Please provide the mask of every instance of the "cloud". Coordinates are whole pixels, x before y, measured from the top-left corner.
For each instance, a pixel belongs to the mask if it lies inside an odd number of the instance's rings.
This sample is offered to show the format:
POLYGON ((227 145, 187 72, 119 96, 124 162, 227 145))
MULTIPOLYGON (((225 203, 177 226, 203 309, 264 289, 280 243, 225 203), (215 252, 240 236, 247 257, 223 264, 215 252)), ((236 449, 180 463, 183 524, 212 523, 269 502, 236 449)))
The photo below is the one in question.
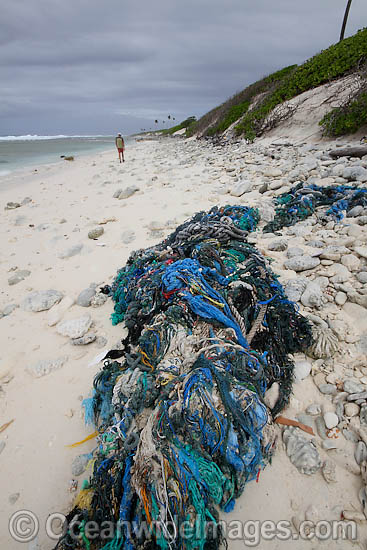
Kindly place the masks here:
MULTIPOLYGON (((113 133, 116 126, 124 126, 125 134, 153 124, 155 118, 161 119, 169 114, 179 119, 194 114, 199 116, 255 80, 287 65, 300 62, 338 40, 346 0, 311 0, 307 2, 256 0, 186 0, 180 3, 169 0, 109 0, 105 2, 94 0, 77 0, 61 3, 55 0, 2 0, 2 12, 0 22, 0 63, 1 77, 0 100, 0 134, 53 133, 113 133)), ((346 34, 353 34, 367 17, 366 2, 353 2, 346 34)))

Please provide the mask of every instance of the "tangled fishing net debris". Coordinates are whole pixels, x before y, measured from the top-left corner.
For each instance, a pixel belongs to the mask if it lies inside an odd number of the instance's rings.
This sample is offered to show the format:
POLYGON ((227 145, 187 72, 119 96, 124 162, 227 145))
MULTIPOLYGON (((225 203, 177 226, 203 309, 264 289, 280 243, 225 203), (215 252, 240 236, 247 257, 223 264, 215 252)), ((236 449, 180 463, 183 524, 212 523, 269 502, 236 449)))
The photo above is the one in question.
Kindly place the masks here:
MULTIPOLYGON (((258 210, 244 206, 229 206, 198 213, 157 246, 133 252, 124 268, 119 271, 112 286, 102 289, 113 297, 116 306, 111 320, 115 324, 123 321, 129 332, 119 350, 112 350, 105 356, 103 369, 95 377, 92 397, 84 401, 86 422, 96 425, 98 446, 93 453, 93 474, 78 495, 67 521, 77 522, 77 540, 68 530, 56 545, 58 549, 130 550, 134 548, 155 549, 217 549, 223 540, 219 523, 219 512, 232 510, 246 483, 256 478, 273 453, 276 435, 273 420, 286 404, 291 393, 293 365, 290 354, 309 348, 312 341, 311 326, 288 299, 268 263, 246 239, 248 232, 255 229, 259 221, 258 210), (275 381, 279 384, 279 396, 272 411, 265 405, 264 394, 275 381), (91 519, 101 527, 98 538, 88 539, 83 528, 91 519), (111 521, 120 526, 109 538, 103 537, 103 523, 111 521)), ((329 193, 326 204, 325 190, 303 184, 278 199, 276 216, 267 231, 291 224, 310 215, 320 204, 330 206, 326 216, 338 219, 342 210, 366 200, 366 195, 350 188, 329 193)))

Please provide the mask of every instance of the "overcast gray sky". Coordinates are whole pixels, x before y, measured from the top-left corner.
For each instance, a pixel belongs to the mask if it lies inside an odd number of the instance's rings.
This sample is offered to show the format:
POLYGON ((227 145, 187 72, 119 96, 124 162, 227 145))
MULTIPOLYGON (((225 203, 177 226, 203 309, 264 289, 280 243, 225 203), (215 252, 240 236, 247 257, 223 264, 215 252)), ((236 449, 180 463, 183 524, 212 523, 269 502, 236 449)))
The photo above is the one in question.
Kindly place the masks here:
MULTIPOLYGON (((321 50, 338 41, 346 0, 167 0, 15 0, 2 0, 0 22, 0 135, 37 133, 42 134, 115 134, 118 130, 127 133, 154 126, 154 119, 165 120, 170 113, 178 121, 192 115, 200 116, 255 80, 287 65, 301 62, 321 50)), ((346 35, 350 35, 367 25, 367 0, 353 0, 346 35)))

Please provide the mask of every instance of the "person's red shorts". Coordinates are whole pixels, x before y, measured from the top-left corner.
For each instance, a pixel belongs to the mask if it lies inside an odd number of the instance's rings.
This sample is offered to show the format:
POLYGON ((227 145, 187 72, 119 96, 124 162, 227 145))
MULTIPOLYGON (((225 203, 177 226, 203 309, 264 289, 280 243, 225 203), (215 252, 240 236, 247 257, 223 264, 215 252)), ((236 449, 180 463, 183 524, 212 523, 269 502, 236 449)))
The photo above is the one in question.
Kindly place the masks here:
POLYGON ((121 153, 125 152, 124 151, 124 148, 118 148, 118 152, 121 153))

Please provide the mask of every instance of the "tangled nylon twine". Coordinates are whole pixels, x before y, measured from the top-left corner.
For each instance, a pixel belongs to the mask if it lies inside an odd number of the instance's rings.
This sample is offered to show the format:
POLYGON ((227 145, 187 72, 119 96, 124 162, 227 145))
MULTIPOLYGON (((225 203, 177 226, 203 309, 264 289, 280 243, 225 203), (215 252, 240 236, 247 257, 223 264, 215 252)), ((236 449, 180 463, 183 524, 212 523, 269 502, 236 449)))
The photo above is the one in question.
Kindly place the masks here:
MULTIPOLYGON (((108 550, 155 549, 217 549, 223 541, 218 513, 232 510, 246 483, 256 478, 273 453, 276 435, 273 420, 288 401, 292 387, 293 363, 289 355, 307 349, 312 341, 310 325, 287 298, 276 276, 260 253, 246 241, 247 234, 256 228, 260 217, 255 209, 243 206, 229 206, 198 213, 157 246, 133 252, 124 268, 119 271, 111 288, 104 288, 115 300, 113 324, 123 321, 129 334, 122 342, 122 350, 112 350, 106 355, 103 368, 95 377, 92 397, 84 401, 86 422, 98 428, 98 446, 93 455, 93 474, 79 494, 67 520, 79 523, 78 540, 68 530, 55 548, 108 550), (272 410, 265 405, 264 395, 274 382, 279 383, 279 396, 272 410), (90 541, 84 532, 87 522, 92 520, 99 526, 98 535, 90 541), (103 524, 109 520, 121 527, 107 540, 103 535, 103 524)), ((342 208, 366 203, 366 193, 349 187, 327 190, 319 188, 300 185, 278 199, 278 209, 270 230, 304 219, 320 205, 330 206, 325 219, 339 219, 342 208)))

